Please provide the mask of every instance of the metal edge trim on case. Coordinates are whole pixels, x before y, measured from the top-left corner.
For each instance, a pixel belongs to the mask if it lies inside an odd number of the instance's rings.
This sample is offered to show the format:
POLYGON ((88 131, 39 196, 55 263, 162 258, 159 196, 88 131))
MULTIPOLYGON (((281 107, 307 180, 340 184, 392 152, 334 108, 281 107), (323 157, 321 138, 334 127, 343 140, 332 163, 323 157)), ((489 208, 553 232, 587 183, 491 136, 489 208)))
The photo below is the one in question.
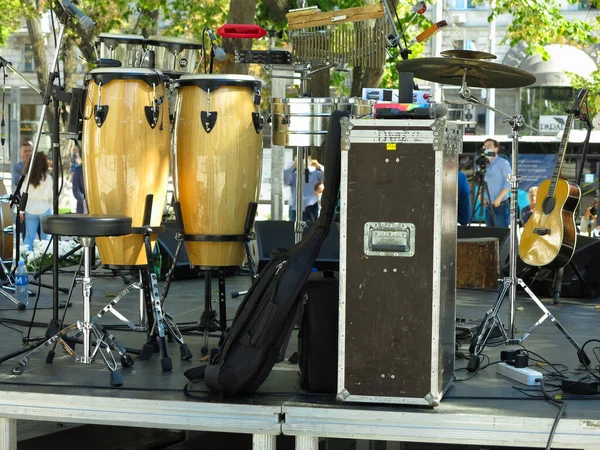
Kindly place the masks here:
POLYGON ((439 397, 439 377, 440 337, 439 331, 440 309, 441 257, 442 210, 443 161, 445 152, 435 151, 434 154, 435 159, 434 192, 434 210, 433 215, 434 221, 433 238, 434 236, 433 249, 432 311, 431 319, 432 323, 431 350, 431 388, 430 393, 435 397, 439 397))
POLYGON ((430 126, 434 123, 434 119, 363 119, 357 119, 352 121, 356 127, 365 128, 397 127, 401 126, 409 128, 412 127, 417 127, 421 126, 426 127, 430 126))
POLYGON ((423 398, 401 397, 375 396, 355 395, 348 395, 345 397, 345 401, 350 402, 374 403, 385 404, 405 404, 412 405, 435 406, 439 402, 430 402, 423 398))
POLYGON ((342 118, 341 165, 340 206, 340 238, 339 287, 338 352, 338 378, 337 385, 338 397, 342 402, 348 398, 349 394, 345 387, 345 329, 346 307, 346 264, 347 250, 346 245, 347 241, 346 237, 347 233, 347 203, 348 171, 348 160, 350 145, 351 147, 349 136, 351 128, 350 121, 346 118, 342 118))

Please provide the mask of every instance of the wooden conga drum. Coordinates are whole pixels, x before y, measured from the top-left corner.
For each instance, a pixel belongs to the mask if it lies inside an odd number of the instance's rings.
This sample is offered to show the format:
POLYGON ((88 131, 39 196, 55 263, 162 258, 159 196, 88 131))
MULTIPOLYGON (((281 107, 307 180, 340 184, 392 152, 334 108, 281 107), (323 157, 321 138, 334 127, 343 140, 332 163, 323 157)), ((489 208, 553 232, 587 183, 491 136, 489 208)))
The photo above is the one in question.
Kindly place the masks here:
POLYGON ((259 114, 260 94, 260 81, 250 76, 232 75, 185 75, 173 84, 178 90, 175 109, 175 119, 173 139, 174 159, 174 186, 176 197, 180 203, 184 227, 186 248, 191 264, 203 269, 240 266, 244 259, 244 239, 235 240, 243 235, 246 216, 249 204, 258 200, 262 167, 262 127, 259 114))
POLYGON ((9 203, 8 195, 4 180, 0 179, 0 223, 0 256, 2 260, 8 260, 13 258, 13 233, 14 232, 11 209, 9 203))
MULTIPOLYGON (((154 195, 150 226, 160 226, 165 205, 169 173, 170 153, 170 129, 168 104, 162 74, 157 70, 128 68, 93 69, 86 75, 86 94, 83 129, 82 156, 87 205, 91 214, 116 214, 132 217, 132 226, 142 227, 146 195, 154 195)), ((96 238, 102 264, 109 267, 138 267, 147 263, 142 235, 129 235, 120 237, 96 238)))

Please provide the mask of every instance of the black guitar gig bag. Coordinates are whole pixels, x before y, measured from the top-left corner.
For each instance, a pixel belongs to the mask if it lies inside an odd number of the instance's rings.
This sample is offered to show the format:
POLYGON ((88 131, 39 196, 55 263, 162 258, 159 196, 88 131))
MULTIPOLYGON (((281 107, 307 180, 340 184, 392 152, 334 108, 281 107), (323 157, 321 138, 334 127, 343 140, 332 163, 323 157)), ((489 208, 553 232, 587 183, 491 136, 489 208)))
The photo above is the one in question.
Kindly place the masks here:
MULTIPOLYGON (((330 118, 325 147, 325 167, 321 214, 311 229, 302 240, 287 251, 280 250, 271 255, 271 259, 253 282, 236 313, 231 326, 226 333, 218 350, 211 353, 210 364, 187 370, 184 374, 191 383, 203 381, 212 392, 223 398, 241 394, 252 394, 263 384, 273 367, 286 337, 293 326, 296 312, 305 290, 305 286, 334 217, 340 185, 341 161, 341 119, 349 114, 342 111, 334 111, 330 118)), ((193 398, 188 389, 189 383, 183 388, 186 396, 193 398)))

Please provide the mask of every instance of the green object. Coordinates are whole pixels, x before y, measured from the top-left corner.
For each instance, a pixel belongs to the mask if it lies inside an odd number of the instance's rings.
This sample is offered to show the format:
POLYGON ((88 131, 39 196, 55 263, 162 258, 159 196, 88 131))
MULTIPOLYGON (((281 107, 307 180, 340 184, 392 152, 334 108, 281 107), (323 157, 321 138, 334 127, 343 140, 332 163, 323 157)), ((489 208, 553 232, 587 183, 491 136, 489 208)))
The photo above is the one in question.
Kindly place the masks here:
POLYGON ((153 263, 154 271, 158 279, 161 280, 162 258, 162 256, 158 244, 156 244, 154 248, 153 255, 153 263))

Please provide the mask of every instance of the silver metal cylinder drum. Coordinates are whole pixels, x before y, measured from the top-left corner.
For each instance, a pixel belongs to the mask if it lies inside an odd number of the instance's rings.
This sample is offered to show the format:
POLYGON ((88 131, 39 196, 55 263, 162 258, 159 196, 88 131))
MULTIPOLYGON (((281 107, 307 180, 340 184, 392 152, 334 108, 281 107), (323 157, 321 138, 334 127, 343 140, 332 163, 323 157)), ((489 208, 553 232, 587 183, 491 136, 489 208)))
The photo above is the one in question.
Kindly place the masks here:
POLYGON ((372 118, 374 110, 375 100, 366 100, 355 97, 343 97, 336 99, 338 102, 337 109, 347 111, 351 118, 372 118))
POLYGON ((330 116, 333 111, 337 109, 335 99, 331 98, 272 98, 272 137, 274 145, 299 147, 314 146, 320 146, 324 144, 330 116))

